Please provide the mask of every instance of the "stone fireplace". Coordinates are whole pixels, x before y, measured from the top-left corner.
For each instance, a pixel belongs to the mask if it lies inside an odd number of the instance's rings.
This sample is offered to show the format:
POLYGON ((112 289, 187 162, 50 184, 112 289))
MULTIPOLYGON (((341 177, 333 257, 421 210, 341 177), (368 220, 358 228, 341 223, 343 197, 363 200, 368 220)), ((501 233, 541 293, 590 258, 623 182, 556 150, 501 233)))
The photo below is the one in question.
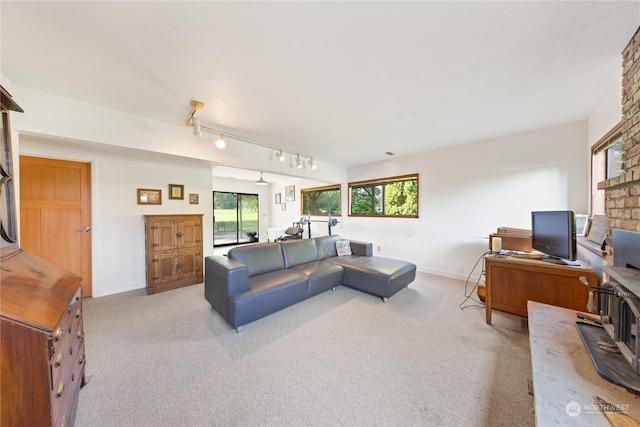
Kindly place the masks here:
MULTIPOLYGON (((620 129, 623 141, 622 150, 623 172, 617 176, 598 183, 598 189, 605 191, 607 224, 607 236, 614 236, 613 229, 619 229, 640 232, 640 27, 622 53, 623 60, 622 91, 622 117, 620 129)), ((613 265, 615 242, 607 247, 606 264, 613 265)))

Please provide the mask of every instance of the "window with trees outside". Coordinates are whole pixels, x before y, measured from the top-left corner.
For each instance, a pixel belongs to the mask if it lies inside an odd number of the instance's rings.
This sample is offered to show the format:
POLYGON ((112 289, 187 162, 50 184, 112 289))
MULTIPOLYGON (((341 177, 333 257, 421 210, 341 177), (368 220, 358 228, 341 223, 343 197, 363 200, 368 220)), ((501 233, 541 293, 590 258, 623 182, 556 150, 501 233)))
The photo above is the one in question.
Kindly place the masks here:
POLYGON ((341 188, 340 184, 336 184, 327 186, 303 189, 301 190, 302 202, 302 213, 305 215, 330 215, 337 216, 341 215, 341 188))
POLYGON ((219 246, 241 244, 257 242, 259 237, 259 214, 258 216, 259 199, 257 194, 247 194, 239 193, 214 191, 213 195, 214 247, 219 246))
POLYGON ((592 146, 591 151, 592 168, 591 173, 591 215, 598 214, 605 214, 605 190, 598 190, 598 183, 619 175, 623 172, 622 155, 622 134, 621 130, 622 122, 619 122, 597 142, 592 146))
POLYGON ((408 175, 349 183, 350 205, 349 216, 403 217, 418 218, 418 174, 408 175))

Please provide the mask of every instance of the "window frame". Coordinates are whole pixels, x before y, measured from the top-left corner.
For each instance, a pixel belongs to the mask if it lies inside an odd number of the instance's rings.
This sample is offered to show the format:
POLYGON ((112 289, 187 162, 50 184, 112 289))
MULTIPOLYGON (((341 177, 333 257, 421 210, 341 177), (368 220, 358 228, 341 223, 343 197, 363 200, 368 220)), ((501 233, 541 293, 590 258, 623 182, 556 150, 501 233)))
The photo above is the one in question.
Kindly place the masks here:
POLYGON ((622 126, 622 121, 620 121, 591 147, 591 186, 590 215, 601 214, 606 214, 606 201, 605 190, 598 190, 598 184, 609 179, 613 178, 612 173, 609 169, 610 149, 616 145, 623 137, 622 126))
MULTIPOLYGON (((212 206, 213 246, 214 248, 227 246, 248 244, 256 242, 246 233, 245 221, 242 210, 242 199, 246 197, 255 198, 257 202, 256 223, 254 239, 260 235, 260 195, 256 193, 249 193, 229 191, 223 191, 213 190, 212 195, 212 206), (231 231, 235 230, 235 241, 227 241, 223 243, 216 243, 216 241, 231 239, 215 239, 219 232, 219 227, 216 220, 216 193, 223 194, 230 194, 234 196, 236 201, 235 207, 236 215, 235 225, 231 231), (241 236, 245 234, 246 238, 241 236)), ((225 221, 217 221, 220 222, 227 222, 225 221)))
POLYGON ((329 185, 323 186, 318 187, 306 188, 300 190, 300 196, 301 202, 300 206, 302 215, 309 216, 341 216, 342 211, 341 204, 342 199, 341 190, 341 184, 333 184, 329 185), (305 212, 305 193, 309 192, 326 191, 333 191, 338 190, 338 201, 339 199, 338 212, 336 213, 332 213, 330 212, 326 214, 320 213, 305 212))
POLYGON ((403 175, 367 180, 350 182, 348 184, 348 216, 351 217, 400 218, 419 218, 419 173, 415 173, 411 174, 403 175), (411 180, 415 180, 416 186, 416 197, 415 201, 416 207, 416 213, 411 215, 400 215, 378 214, 353 214, 352 211, 353 206, 352 205, 353 188, 356 187, 385 185, 398 182, 407 181, 411 180))

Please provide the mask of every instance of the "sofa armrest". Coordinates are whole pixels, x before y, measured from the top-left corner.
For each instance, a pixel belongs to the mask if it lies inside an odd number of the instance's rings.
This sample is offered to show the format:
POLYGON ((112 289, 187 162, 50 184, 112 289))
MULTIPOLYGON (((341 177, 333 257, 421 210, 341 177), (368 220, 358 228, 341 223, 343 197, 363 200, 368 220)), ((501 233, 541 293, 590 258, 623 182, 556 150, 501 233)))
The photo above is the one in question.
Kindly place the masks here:
POLYGON ((356 255, 370 257, 373 255, 373 248, 372 243, 368 242, 350 240, 350 244, 352 253, 352 255, 356 255))
POLYGON ((218 312, 228 321, 230 322, 229 297, 234 294, 248 290, 248 276, 249 274, 248 267, 241 263, 224 256, 210 256, 205 258, 205 270, 204 293, 205 298, 211 305, 218 312))
POLYGON ((247 266, 239 262, 224 256, 210 256, 205 258, 205 287, 208 286, 222 287, 225 291, 227 297, 239 292, 245 291, 249 289, 248 283, 249 273, 247 266))

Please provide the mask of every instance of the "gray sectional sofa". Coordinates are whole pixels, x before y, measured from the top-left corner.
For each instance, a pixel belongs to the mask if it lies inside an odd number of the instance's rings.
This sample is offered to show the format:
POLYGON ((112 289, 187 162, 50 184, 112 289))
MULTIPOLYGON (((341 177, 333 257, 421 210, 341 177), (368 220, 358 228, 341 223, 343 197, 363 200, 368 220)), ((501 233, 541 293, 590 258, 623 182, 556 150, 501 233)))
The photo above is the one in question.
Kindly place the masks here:
POLYGON ((205 297, 215 310, 221 315, 239 332, 242 326, 265 316, 340 285, 344 285, 382 297, 384 302, 415 279, 416 268, 415 264, 394 259, 372 256, 372 243, 350 241, 351 255, 337 256, 336 243, 342 240, 338 235, 314 238, 243 246, 232 248, 226 256, 210 256, 205 258, 205 297))

